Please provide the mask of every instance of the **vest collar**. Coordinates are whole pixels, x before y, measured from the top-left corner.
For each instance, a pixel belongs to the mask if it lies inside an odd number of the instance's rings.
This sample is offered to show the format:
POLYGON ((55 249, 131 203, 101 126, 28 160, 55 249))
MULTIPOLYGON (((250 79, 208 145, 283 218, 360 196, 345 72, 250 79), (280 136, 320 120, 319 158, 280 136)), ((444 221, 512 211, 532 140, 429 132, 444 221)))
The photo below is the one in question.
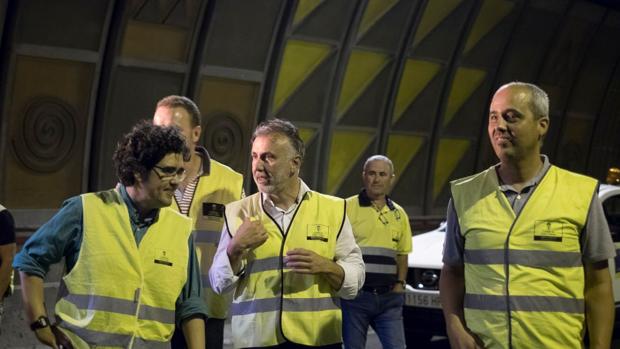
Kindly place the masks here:
MULTIPOLYGON (((358 195, 358 201, 360 206, 363 207, 367 207, 372 206, 372 203, 370 199, 367 194, 366 189, 362 189, 358 195)), ((390 210, 395 210, 396 208, 391 198, 387 195, 385 195, 386 203, 386 204, 390 210)))
POLYGON ((201 157, 202 161, 201 166, 202 168, 200 169, 201 173, 200 176, 208 176, 210 175, 211 163, 211 159, 209 154, 206 148, 202 146, 198 145, 195 148, 195 153, 196 151, 197 155, 201 157))
POLYGON ((130 219, 133 224, 139 227, 149 226, 157 221, 159 215, 160 209, 155 209, 152 214, 148 216, 141 219, 140 218, 138 211, 134 203, 128 194, 126 188, 123 184, 118 184, 118 190, 126 206, 127 206, 130 219))
MULTIPOLYGON (((551 166, 551 165, 547 156, 541 153, 541 159, 543 162, 543 166, 537 174, 530 180, 525 184, 521 192, 527 192, 540 183, 540 182, 551 166)), ((499 184, 499 188, 502 192, 506 192, 511 191, 517 193, 519 192, 512 186, 507 184, 502 183, 497 171, 501 163, 497 163, 494 167, 496 178, 499 184)))
POLYGON ((277 210, 282 212, 286 214, 290 212, 294 211, 304 198, 304 195, 308 192, 310 192, 310 189, 301 178, 299 178, 300 184, 299 192, 295 201, 293 205, 286 210, 281 209, 275 206, 271 199, 265 194, 261 192, 260 196, 263 206, 272 210, 277 210))

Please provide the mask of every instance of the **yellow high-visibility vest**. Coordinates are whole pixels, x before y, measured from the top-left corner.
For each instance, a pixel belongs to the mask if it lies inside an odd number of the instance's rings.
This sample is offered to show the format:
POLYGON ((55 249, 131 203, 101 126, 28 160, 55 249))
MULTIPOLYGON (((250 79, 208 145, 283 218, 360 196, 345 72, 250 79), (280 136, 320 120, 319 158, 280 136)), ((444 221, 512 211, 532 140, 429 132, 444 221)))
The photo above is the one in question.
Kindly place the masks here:
MULTIPOLYGON (((214 160, 210 160, 210 171, 209 176, 200 176, 189 209, 189 216, 192 220, 194 228, 193 232, 196 254, 200 265, 203 296, 207 305, 207 315, 212 318, 225 319, 232 300, 232 293, 221 295, 216 294, 210 286, 208 274, 218 245, 224 222, 225 204, 241 199, 242 194, 243 176, 228 167, 214 160)), ((175 200, 171 207, 179 211, 179 208, 175 200)))
POLYGON ((132 231, 128 209, 119 193, 113 190, 96 193, 82 194, 83 216, 83 236, 79 256, 73 269, 63 277, 55 312, 60 319, 60 327, 71 340, 76 348, 104 347, 119 348, 167 348, 175 327, 175 304, 186 282, 189 255, 188 242, 191 232, 191 220, 168 208, 161 208, 156 222, 151 225, 138 246, 132 231))
POLYGON ((352 226, 355 239, 362 252, 366 271, 365 285, 382 286, 387 285, 392 286, 397 280, 397 255, 407 255, 412 250, 411 238, 412 234, 407 214, 401 206, 391 201, 378 211, 374 206, 360 206, 360 194, 347 198, 347 214, 352 226))
POLYGON ((344 223, 346 212, 344 200, 308 190, 297 208, 287 232, 283 232, 273 220, 262 208, 261 194, 257 193, 242 200, 227 205, 226 214, 226 223, 231 236, 235 235, 244 218, 248 217, 252 220, 259 220, 267 231, 268 238, 265 243, 249 252, 245 272, 238 282, 231 309, 232 317, 233 339, 235 347, 259 347, 276 345, 285 341, 311 346, 329 345, 341 342, 341 314, 339 297, 323 276, 295 273, 283 267, 283 258, 289 250, 297 248, 307 249, 331 260, 335 259, 336 241, 344 223))
POLYGON ((500 187, 496 172, 493 167, 479 174, 452 182, 451 186, 454 204, 462 234, 465 240, 464 260, 465 278, 464 310, 467 327, 484 341, 486 348, 581 348, 584 329, 584 273, 580 243, 580 234, 586 222, 590 204, 597 187, 597 180, 551 166, 531 195, 519 215, 515 214, 500 187))

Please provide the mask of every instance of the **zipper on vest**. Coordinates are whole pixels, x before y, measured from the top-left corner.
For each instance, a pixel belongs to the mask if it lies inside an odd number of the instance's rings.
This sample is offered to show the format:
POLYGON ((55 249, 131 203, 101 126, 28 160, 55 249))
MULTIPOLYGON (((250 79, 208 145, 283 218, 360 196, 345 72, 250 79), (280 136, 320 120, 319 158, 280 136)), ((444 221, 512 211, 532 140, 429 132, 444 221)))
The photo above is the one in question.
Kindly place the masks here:
MULTIPOLYGON (((512 349, 512 325, 511 310, 510 299, 509 280, 510 276, 509 247, 509 242, 512 231, 515 224, 517 220, 518 215, 513 221, 510 227, 505 241, 504 248, 504 266, 505 278, 506 300, 506 308, 508 327, 508 348, 512 349)), ((500 195, 504 195, 500 190, 500 195)))
MULTIPOLYGON (((541 181, 536 185, 523 204, 518 214, 516 214, 514 219, 510 227, 505 241, 504 248, 504 267, 505 275, 506 298, 507 308, 506 308, 508 320, 508 348, 512 349, 512 320, 511 316, 510 293, 509 288, 510 268, 510 264, 509 251, 510 253, 509 243, 512 231, 523 211, 524 211, 529 200, 534 194, 534 190, 535 191, 542 180, 541 177, 541 181)), ((503 199, 504 205, 508 203, 508 207, 514 214, 514 210, 508 201, 504 193, 498 187, 497 191, 499 196, 500 194, 503 199)))
POLYGON ((266 212, 263 206, 263 202, 262 193, 259 199, 260 201, 261 209, 265 215, 269 217, 273 222, 279 230, 283 238, 281 244, 279 254, 280 259, 279 262, 280 284, 281 292, 280 296, 279 327, 280 333, 285 341, 291 341, 285 336, 282 323, 283 308, 284 288, 284 281, 283 270, 284 266, 283 257, 283 251, 290 229, 294 222, 296 216, 308 193, 307 191, 302 197, 290 221, 285 234, 283 230, 273 217, 266 212))
MULTIPOLYGON (((133 302, 137 304, 135 315, 137 324, 138 323, 139 317, 140 308, 141 304, 140 300, 141 292, 141 288, 137 288, 134 292, 133 302)), ((134 343, 136 335, 136 332, 134 331, 131 338, 130 342, 128 346, 129 349, 133 348, 134 343)))

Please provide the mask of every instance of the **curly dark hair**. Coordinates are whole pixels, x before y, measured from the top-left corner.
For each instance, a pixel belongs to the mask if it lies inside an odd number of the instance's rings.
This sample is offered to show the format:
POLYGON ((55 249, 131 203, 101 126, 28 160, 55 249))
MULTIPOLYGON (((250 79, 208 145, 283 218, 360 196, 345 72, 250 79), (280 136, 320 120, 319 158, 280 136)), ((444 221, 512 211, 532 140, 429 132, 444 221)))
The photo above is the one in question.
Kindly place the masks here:
POLYGON ((182 154, 185 161, 189 160, 190 153, 180 129, 176 127, 164 127, 153 125, 151 121, 143 120, 136 125, 129 133, 125 134, 119 142, 113 156, 114 167, 120 182, 126 186, 131 186, 135 184, 135 178, 134 173, 139 173, 142 178, 146 180, 148 172, 163 158, 170 153, 175 153, 182 154))

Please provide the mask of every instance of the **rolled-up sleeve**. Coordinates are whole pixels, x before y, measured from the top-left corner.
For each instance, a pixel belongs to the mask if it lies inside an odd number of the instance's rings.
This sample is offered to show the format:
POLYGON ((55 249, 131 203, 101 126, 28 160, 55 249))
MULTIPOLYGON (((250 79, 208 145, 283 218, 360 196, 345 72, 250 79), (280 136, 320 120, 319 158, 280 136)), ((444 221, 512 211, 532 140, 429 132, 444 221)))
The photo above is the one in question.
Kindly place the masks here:
POLYGON ((44 278, 52 264, 60 262, 64 255, 66 259, 67 273, 71 270, 77 260, 82 237, 82 221, 83 213, 81 197, 77 196, 66 200, 60 210, 46 223, 39 228, 26 242, 13 261, 13 267, 18 270, 27 274, 44 278))
POLYGON ((336 244, 336 263, 342 267, 344 271, 344 279, 341 287, 337 292, 339 297, 346 299, 353 299, 364 284, 365 276, 365 266, 362 257, 361 251, 354 238, 352 227, 347 216, 344 223, 336 244))
MULTIPOLYGON (((209 271, 209 280, 214 291, 219 294, 223 294, 233 290, 240 276, 234 274, 227 253, 227 247, 231 240, 227 227, 224 225, 213 263, 209 271)), ((239 275, 243 274, 244 266, 245 261, 242 261, 242 267, 239 275)))
POLYGON ((195 249, 192 237, 188 238, 188 246, 190 253, 188 264, 187 276, 187 280, 178 299, 177 298, 175 317, 178 326, 186 319, 201 316, 206 319, 207 313, 207 309, 206 304, 202 296, 202 289, 200 271, 195 251, 195 249))

